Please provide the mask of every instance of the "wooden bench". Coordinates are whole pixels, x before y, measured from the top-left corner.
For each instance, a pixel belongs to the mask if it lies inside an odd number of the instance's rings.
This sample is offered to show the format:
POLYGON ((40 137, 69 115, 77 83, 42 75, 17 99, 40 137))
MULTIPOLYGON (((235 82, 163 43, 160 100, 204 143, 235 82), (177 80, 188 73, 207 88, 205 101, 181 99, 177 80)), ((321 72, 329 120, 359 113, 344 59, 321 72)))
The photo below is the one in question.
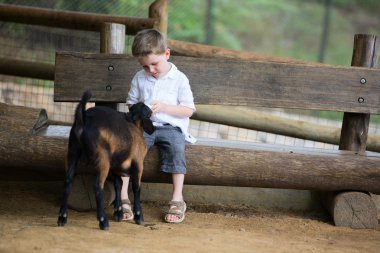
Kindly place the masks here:
MULTIPOLYGON (((223 140, 201 139, 194 145, 188 145, 186 151, 188 166, 187 184, 260 187, 314 190, 328 193, 323 199, 333 216, 339 205, 338 194, 329 194, 349 190, 360 196, 350 200, 369 211, 358 222, 367 224, 358 226, 371 227, 377 226, 377 216, 376 207, 367 192, 380 194, 380 154, 359 150, 329 150, 297 148, 293 147, 223 140)), ((312 110, 325 110, 340 111, 366 117, 370 114, 380 114, 380 85, 380 71, 375 69, 354 67, 318 66, 279 63, 255 62, 232 59, 197 58, 180 56, 172 56, 171 61, 189 77, 196 104, 233 105, 263 107, 294 108, 312 110)), ((141 68, 133 57, 115 54, 94 54, 63 52, 56 54, 55 84, 54 97, 55 102, 78 102, 84 90, 91 89, 93 93, 92 102, 125 103, 132 77, 141 68)), ((147 182, 170 182, 169 178, 159 173, 157 169, 159 161, 155 150, 146 157, 143 180, 147 182)), ((335 214, 334 220, 337 224, 339 214, 335 214)))
MULTIPOLYGON (((379 114, 379 71, 367 68, 315 66, 221 59, 203 59, 187 57, 172 57, 173 62, 189 77, 197 104, 237 105, 262 107, 297 108, 311 110, 331 110, 345 112, 340 144, 341 150, 298 149, 293 147, 221 140, 201 139, 194 145, 188 145, 186 152, 189 170, 186 180, 186 184, 199 184, 233 186, 246 186, 313 190, 329 192, 323 196, 335 223, 339 225, 340 216, 345 216, 347 223, 342 223, 352 227, 377 227, 376 209, 367 192, 380 194, 380 154, 365 151, 369 114, 379 114), (345 209, 341 201, 350 206, 345 209), (356 221, 347 217, 357 217, 356 221), (348 215, 340 215, 346 211, 348 215)), ((0 125, 4 126, 0 132, 0 149, 1 161, 0 168, 5 176, 18 178, 23 175, 30 179, 39 179, 45 176, 54 179, 63 179, 64 156, 67 145, 67 127, 58 133, 52 133, 46 128, 47 118, 46 113, 27 110, 0 104, 1 110, 0 125), (35 127, 30 131, 31 121, 35 127), (26 159, 19 159, 21 153, 26 159)), ((66 53, 57 54, 55 76, 55 101, 77 101, 85 89, 92 88, 95 102, 109 103, 125 102, 130 80, 135 72, 140 69, 135 60, 124 56, 107 54, 101 55, 66 53)), ((84 22, 68 22, 56 13, 51 13, 45 25, 56 24, 60 27, 99 31, 100 22, 120 22, 120 19, 104 20, 103 16, 84 22)), ((155 25, 165 31, 167 1, 154 1, 161 8, 151 12, 149 24, 139 28, 129 22, 124 33, 135 34, 127 29, 135 31, 155 25)), ((153 150, 147 158, 143 180, 149 182, 169 182, 168 178, 157 172, 158 160, 157 151, 153 150)), ((34 18, 22 18, 21 11, 10 11, 16 6, 1 6, 5 13, 10 13, 7 20, 21 22, 42 24, 39 19, 40 13, 29 9, 24 13, 32 13, 34 18)), ((373 45, 357 55, 354 51, 354 59, 370 59, 372 67, 377 65, 379 48, 373 45)), ((82 16, 73 13, 68 17, 71 21, 82 16)))

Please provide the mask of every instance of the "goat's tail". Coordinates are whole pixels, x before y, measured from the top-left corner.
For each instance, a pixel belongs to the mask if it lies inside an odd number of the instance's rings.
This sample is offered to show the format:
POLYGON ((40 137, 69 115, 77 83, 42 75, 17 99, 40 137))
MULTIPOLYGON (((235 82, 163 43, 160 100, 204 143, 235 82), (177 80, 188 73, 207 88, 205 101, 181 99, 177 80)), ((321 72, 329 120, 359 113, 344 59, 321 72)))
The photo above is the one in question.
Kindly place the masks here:
POLYGON ((89 90, 88 90, 83 93, 81 100, 77 106, 75 113, 74 124, 74 130, 73 128, 76 138, 77 136, 77 140, 80 140, 80 137, 83 131, 84 126, 85 122, 85 117, 86 105, 87 103, 90 99, 92 95, 91 91, 89 90))

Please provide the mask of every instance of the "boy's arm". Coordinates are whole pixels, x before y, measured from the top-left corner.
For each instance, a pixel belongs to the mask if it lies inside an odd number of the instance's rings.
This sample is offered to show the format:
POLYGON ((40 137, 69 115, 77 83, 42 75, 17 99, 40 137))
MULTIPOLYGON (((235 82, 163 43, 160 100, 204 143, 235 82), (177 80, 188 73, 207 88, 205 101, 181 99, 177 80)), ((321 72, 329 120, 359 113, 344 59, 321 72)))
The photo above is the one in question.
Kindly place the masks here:
POLYGON ((160 112, 168 114, 172 116, 179 117, 191 117, 194 111, 193 109, 185 106, 179 105, 171 105, 156 101, 154 101, 152 105, 151 109, 153 113, 157 113, 160 112))
POLYGON ((137 73, 132 80, 131 83, 131 87, 128 93, 127 100, 126 98, 126 103, 129 109, 132 105, 133 105, 139 102, 140 92, 138 88, 137 81, 137 73))

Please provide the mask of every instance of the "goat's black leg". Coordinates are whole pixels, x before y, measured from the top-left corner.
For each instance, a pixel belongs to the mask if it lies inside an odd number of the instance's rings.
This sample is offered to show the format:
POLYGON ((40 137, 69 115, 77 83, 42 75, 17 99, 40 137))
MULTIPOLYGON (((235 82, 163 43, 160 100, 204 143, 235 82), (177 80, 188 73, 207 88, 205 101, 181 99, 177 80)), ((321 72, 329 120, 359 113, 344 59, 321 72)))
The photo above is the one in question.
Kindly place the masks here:
POLYGON ((103 189, 104 181, 102 185, 100 183, 100 177, 98 174, 95 186, 95 194, 97 206, 97 217, 99 221, 99 225, 100 229, 104 230, 108 230, 109 228, 109 224, 108 219, 105 213, 104 208, 105 208, 104 201, 104 191, 103 189))
POLYGON ((114 184, 115 192, 114 211, 114 219, 117 221, 121 221, 123 218, 123 213, 121 199, 121 191, 123 182, 122 181, 121 177, 117 175, 114 175, 114 184))
POLYGON ((65 178, 63 196, 62 202, 57 222, 58 226, 63 226, 67 223, 68 209, 68 199, 72 186, 73 178, 74 178, 77 161, 75 158, 74 160, 70 161, 69 167, 65 178))
POLYGON ((144 222, 140 199, 140 195, 141 189, 140 185, 139 170, 140 168, 137 163, 133 163, 132 166, 131 176, 132 182, 132 187, 134 198, 133 207, 134 215, 134 219, 137 224, 142 225, 144 222))
POLYGON ((67 164, 68 165, 65 178, 64 185, 62 203, 60 208, 57 222, 58 226, 63 226, 67 223, 68 209, 68 201, 69 195, 71 191, 73 180, 76 171, 76 167, 83 151, 80 148, 80 144, 73 134, 73 127, 70 133, 68 149, 67 164))

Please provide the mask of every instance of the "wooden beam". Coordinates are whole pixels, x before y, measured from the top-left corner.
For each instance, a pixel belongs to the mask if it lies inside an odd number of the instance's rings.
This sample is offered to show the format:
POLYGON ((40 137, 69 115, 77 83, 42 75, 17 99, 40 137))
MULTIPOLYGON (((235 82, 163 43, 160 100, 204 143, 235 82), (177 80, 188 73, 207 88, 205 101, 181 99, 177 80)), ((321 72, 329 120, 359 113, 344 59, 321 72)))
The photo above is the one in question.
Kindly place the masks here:
POLYGON ((0 74, 18 76, 23 77, 27 77, 46 80, 54 80, 54 76, 55 66, 51 64, 42 63, 27 61, 13 59, 5 58, 0 58, 0 74))
MULTIPOLYGON (((367 68, 345 67, 326 67, 291 64, 260 62, 254 62, 232 59, 195 58, 178 56, 171 59, 174 64, 189 77, 196 103, 203 104, 235 105, 246 106, 273 107, 295 108, 315 110, 329 110, 380 114, 380 88, 377 84, 380 80, 380 71, 367 68), (366 77, 366 86, 361 85, 360 80, 366 77), (364 98, 363 102, 358 98, 364 98)), ((89 89, 93 90, 93 101, 125 102, 133 75, 141 68, 133 57, 124 56, 77 53, 57 53, 56 58, 55 85, 55 101, 78 101, 84 90, 89 89), (112 91, 105 90, 108 85, 112 86, 112 91), (112 64, 114 71, 107 70, 112 64)))
MULTIPOLYGON (((292 189, 323 190, 336 190, 365 188, 376 185, 380 155, 372 153, 373 157, 368 153, 364 156, 351 152, 298 148, 286 146, 262 144, 210 139, 200 139, 196 145, 187 145, 186 152, 189 173, 186 178, 186 183, 191 184, 231 186, 260 187, 292 189), (362 187, 358 186, 363 183, 362 187)), ((144 178, 149 181, 156 180, 164 180, 165 175, 159 175, 152 167, 153 162, 158 160, 158 152, 154 152, 146 158, 147 168, 144 174, 144 178)), ((166 178, 164 182, 170 182, 170 178, 166 178)), ((371 192, 380 190, 372 188, 371 192)))
POLYGON ((1 178, 7 180, 45 180, 50 178, 57 179, 63 179, 64 171, 64 164, 65 148, 67 145, 67 138, 45 138, 36 134, 46 128, 48 124, 48 119, 45 110, 9 105, 0 103, 0 170, 1 178))
MULTIPOLYGON (((212 139, 201 139, 194 145, 187 145, 186 152, 188 167, 188 173, 185 184, 254 187, 331 191, 349 189, 380 193, 380 187, 378 183, 380 176, 380 154, 369 152, 359 154, 349 151, 298 148, 294 147, 212 139)), ((32 134, 31 129, 39 117, 39 110, 24 108, 26 112, 22 114, 22 107, 11 106, 0 103, 0 140, 0 178, 10 180, 20 179, 33 180, 64 180, 64 163, 70 127, 60 127, 57 131, 51 126, 36 134, 32 134), (21 115, 34 114, 26 121, 21 115), (23 128, 17 128, 18 123, 24 122, 23 128)), ((159 171, 159 159, 158 150, 154 148, 147 156, 144 165, 143 181, 147 182, 166 183, 170 182, 171 177, 159 171)), ((81 168, 80 173, 89 173, 89 169, 81 168)))
POLYGON ((214 46, 191 42, 168 39, 168 46, 171 50, 171 54, 174 55, 194 57, 219 58, 225 59, 226 58, 233 58, 242 60, 259 61, 269 62, 286 63, 298 64, 320 66, 328 66, 330 65, 320 63, 302 60, 287 58, 271 56, 266 55, 254 52, 235 50, 214 46))
MULTIPOLYGON (((206 105, 196 105, 197 110, 190 119, 225 125, 254 130, 297 138, 339 145, 341 127, 332 127, 303 120, 295 120, 265 112, 261 112, 257 110, 251 110, 248 108, 236 106, 206 105)), ((380 134, 369 134, 367 140, 367 145, 366 150, 371 151, 380 152, 380 134)))
POLYGON ((137 18, 121 16, 116 16, 101 14, 60 10, 56 10, 44 8, 28 7, 16 5, 0 4, 0 21, 14 22, 32 25, 38 25, 61 28, 80 30, 100 32, 101 24, 107 22, 124 24, 126 27, 125 34, 133 35, 142 29, 151 28, 155 25, 156 20, 152 18, 137 18))

